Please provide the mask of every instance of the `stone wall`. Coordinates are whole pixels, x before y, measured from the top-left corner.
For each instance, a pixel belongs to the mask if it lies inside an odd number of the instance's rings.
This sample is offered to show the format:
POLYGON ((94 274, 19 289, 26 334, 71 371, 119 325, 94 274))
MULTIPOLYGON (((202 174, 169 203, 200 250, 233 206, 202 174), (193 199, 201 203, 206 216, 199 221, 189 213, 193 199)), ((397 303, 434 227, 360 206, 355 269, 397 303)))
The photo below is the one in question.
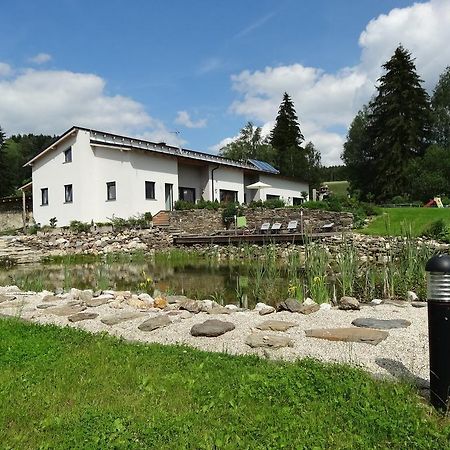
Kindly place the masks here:
MULTIPOLYGON (((22 228, 23 224, 22 217, 22 197, 15 198, 10 198, 0 199, 0 231, 22 228)), ((26 199, 27 216, 30 217, 31 215, 32 205, 30 196, 26 199)))
MULTIPOLYGON (((208 235, 226 228, 222 221, 222 214, 221 210, 216 211, 203 209, 179 211, 173 211, 169 213, 169 219, 170 229, 189 234, 197 234, 208 235)), ((321 227, 326 224, 334 223, 333 231, 347 231, 351 230, 353 223, 353 215, 350 213, 345 213, 317 210, 303 209, 303 225, 305 231, 314 232, 320 231, 321 227)), ((248 228, 258 230, 263 222, 281 222, 284 230, 290 220, 298 220, 300 229, 301 211, 299 208, 279 208, 275 209, 257 208, 246 208, 244 214, 247 219, 247 224, 248 228)))

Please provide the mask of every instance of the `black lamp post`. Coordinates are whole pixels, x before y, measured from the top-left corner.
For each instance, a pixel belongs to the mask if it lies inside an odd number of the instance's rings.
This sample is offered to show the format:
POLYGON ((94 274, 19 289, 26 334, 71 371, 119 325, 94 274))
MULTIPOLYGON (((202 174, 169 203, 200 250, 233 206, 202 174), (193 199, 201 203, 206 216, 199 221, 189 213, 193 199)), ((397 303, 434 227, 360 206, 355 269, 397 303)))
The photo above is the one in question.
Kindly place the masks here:
POLYGON ((425 269, 428 273, 427 278, 428 317, 429 335, 430 379, 430 400, 432 405, 436 408, 446 410, 450 407, 449 403, 450 393, 450 255, 442 254, 432 257, 427 263, 425 269))

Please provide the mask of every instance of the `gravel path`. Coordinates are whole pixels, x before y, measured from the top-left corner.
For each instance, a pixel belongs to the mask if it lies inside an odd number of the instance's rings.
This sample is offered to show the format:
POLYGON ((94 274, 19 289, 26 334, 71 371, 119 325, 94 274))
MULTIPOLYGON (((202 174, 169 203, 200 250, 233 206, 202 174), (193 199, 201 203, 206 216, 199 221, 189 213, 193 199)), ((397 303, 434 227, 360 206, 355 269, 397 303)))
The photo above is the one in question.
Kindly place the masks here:
MULTIPOLYGON (((95 319, 72 323, 66 317, 50 314, 44 309, 35 309, 42 302, 43 294, 29 293, 21 293, 14 287, 0 287, 0 294, 16 295, 17 299, 0 302, 0 315, 16 316, 36 323, 69 326, 96 333, 105 331, 115 336, 119 336, 129 340, 150 343, 173 344, 183 344, 207 351, 224 352, 231 354, 254 354, 275 359, 292 360, 305 357, 312 357, 325 361, 342 362, 360 366, 378 376, 405 377, 421 387, 427 387, 429 378, 427 308, 402 307, 390 304, 383 304, 376 306, 362 306, 361 311, 321 310, 309 315, 280 312, 261 317, 257 311, 234 312, 228 315, 212 315, 202 312, 187 319, 177 319, 169 326, 149 332, 140 331, 138 327, 143 321, 151 317, 165 314, 165 312, 141 312, 141 317, 111 326, 102 323, 101 318, 125 312, 138 312, 136 308, 126 305, 120 310, 111 308, 109 304, 89 308, 84 312, 94 312, 100 315, 95 319), (411 322, 410 327, 389 330, 389 337, 375 346, 363 343, 336 342, 306 337, 304 330, 314 328, 327 328, 350 327, 353 319, 367 317, 381 319, 405 319, 411 322), (283 333, 277 332, 272 333, 290 337, 294 342, 294 346, 278 349, 251 349, 244 341, 257 325, 268 319, 284 320, 299 324, 283 333), (190 335, 190 330, 193 325, 212 318, 234 323, 236 329, 218 337, 194 337, 190 335)), ((61 299, 61 305, 66 303, 61 299)))

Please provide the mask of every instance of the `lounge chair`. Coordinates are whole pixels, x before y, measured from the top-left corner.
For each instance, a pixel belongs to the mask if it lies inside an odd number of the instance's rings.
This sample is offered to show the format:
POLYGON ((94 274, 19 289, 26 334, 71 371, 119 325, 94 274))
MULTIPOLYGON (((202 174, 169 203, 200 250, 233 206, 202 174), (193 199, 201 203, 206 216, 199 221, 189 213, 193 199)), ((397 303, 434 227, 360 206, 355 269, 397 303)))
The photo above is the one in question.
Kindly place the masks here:
POLYGON ((296 220, 292 220, 288 223, 287 227, 287 231, 290 232, 295 232, 297 229, 298 225, 298 221, 296 220))
POLYGON ((277 222, 273 223, 273 224, 271 228, 271 232, 274 233, 278 233, 281 229, 282 224, 280 222, 277 222))
POLYGON ((263 233, 267 233, 270 229, 270 222, 266 222, 262 224, 260 228, 260 232, 263 233))
POLYGON ((335 224, 333 223, 327 223, 329 224, 325 224, 321 227, 321 231, 325 232, 329 232, 332 231, 335 224))

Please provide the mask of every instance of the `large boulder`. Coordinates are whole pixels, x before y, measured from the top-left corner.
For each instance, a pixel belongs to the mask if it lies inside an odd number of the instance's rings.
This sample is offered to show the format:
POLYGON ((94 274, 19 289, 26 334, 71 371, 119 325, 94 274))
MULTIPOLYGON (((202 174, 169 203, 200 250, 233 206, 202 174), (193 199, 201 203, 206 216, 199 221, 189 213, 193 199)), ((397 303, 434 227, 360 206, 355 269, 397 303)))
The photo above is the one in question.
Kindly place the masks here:
POLYGON ((202 311, 202 304, 199 302, 194 300, 188 299, 184 299, 180 304, 179 309, 188 311, 191 313, 196 314, 202 311))
POLYGON ((291 298, 289 298, 284 301, 280 302, 277 306, 277 311, 279 311, 300 312, 301 310, 302 302, 301 304, 298 300, 291 298))
POLYGON ((143 331, 148 332, 170 325, 172 322, 170 318, 166 315, 160 315, 148 319, 138 326, 139 330, 143 331))
POLYGON ((338 302, 338 308, 342 310, 358 310, 360 309, 360 305, 358 300, 354 297, 346 296, 342 296, 338 302))

